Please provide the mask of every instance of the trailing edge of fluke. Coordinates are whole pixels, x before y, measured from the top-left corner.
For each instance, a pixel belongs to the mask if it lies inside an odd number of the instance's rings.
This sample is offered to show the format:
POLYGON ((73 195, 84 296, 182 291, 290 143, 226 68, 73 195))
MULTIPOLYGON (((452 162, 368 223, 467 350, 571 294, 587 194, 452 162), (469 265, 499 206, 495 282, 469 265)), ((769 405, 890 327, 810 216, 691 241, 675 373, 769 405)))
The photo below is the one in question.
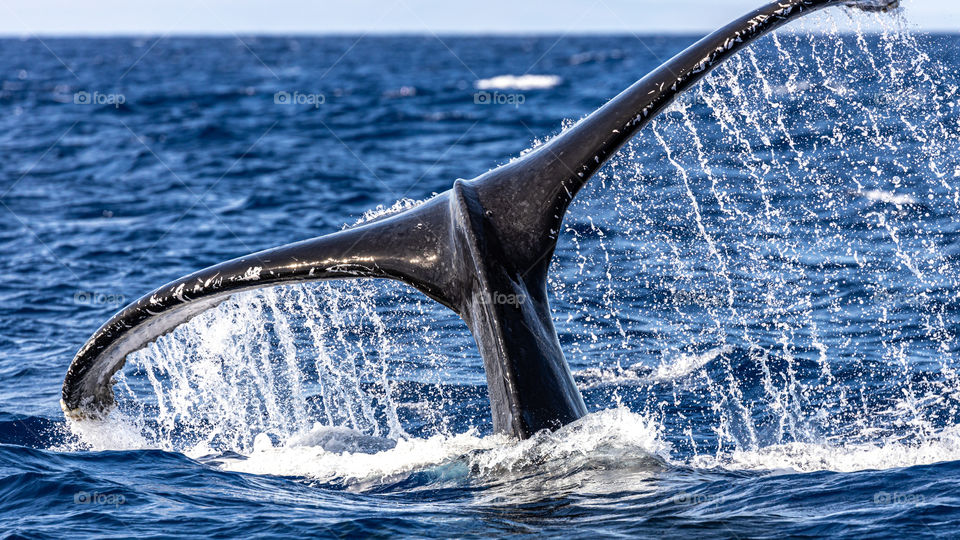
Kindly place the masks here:
POLYGON ((475 339, 484 363, 495 431, 525 438, 542 429, 554 429, 586 415, 586 407, 561 350, 548 305, 547 273, 567 207, 586 182, 618 149, 679 95, 748 43, 794 19, 834 4, 877 12, 896 8, 896 0, 780 0, 755 10, 695 43, 561 134, 522 157, 470 180, 457 180, 449 190, 413 208, 325 236, 254 253, 195 272, 152 291, 110 318, 75 355, 63 383, 61 406, 67 415, 75 419, 103 417, 113 406, 112 378, 128 356, 197 314, 242 291, 289 283, 342 278, 391 278, 408 284, 456 312, 466 323, 475 339))

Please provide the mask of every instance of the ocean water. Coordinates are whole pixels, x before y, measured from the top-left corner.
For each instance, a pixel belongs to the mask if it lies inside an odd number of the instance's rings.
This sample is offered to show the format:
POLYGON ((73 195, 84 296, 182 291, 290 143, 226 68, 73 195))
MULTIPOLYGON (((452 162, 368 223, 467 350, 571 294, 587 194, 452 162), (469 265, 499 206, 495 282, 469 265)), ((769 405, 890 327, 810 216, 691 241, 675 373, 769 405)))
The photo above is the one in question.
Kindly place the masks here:
POLYGON ((0 39, 0 314, 0 532, 25 537, 170 535, 227 537, 256 535, 483 537, 516 534, 560 536, 861 537, 960 536, 960 224, 960 36, 911 34, 908 20, 826 12, 760 41, 715 72, 634 139, 578 196, 565 221, 551 275, 552 308, 563 348, 592 414, 573 425, 520 442, 493 435, 480 356, 464 324, 452 313, 399 283, 363 281, 288 286, 237 295, 130 357, 116 384, 119 408, 104 422, 67 423, 58 406, 61 383, 73 354, 114 311, 167 281, 238 255, 332 232, 396 205, 408 206, 499 165, 553 136, 692 42, 699 36, 372 37, 62 38, 0 39))

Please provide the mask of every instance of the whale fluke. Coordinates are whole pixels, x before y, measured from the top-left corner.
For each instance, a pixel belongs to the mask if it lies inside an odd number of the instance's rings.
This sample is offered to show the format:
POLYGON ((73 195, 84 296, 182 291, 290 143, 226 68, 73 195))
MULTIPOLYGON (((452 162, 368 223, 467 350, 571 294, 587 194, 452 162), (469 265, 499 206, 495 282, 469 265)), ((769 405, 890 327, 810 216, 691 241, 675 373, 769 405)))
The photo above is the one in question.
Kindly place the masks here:
POLYGON ((414 208, 329 235, 256 253, 207 268, 158 288, 117 313, 96 332, 74 357, 64 380, 61 405, 67 415, 77 419, 104 415, 113 405, 112 377, 122 366, 126 356, 236 292, 288 283, 345 278, 389 278, 407 283, 456 312, 471 330, 484 362, 495 431, 525 438, 540 430, 560 427, 585 415, 587 410, 563 355, 551 317, 547 292, 547 273, 567 207, 586 182, 618 149, 679 95, 748 43, 796 18, 833 4, 874 11, 896 8, 897 0, 781 0, 757 9, 695 43, 564 132, 524 156, 471 180, 456 180, 451 189, 414 208))

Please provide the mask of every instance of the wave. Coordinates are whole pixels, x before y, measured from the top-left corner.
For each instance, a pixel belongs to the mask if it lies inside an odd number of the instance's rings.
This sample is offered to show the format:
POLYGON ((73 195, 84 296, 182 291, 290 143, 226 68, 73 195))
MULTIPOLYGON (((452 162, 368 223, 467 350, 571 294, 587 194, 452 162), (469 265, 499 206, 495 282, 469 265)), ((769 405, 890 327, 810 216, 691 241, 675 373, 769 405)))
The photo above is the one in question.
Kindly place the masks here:
POLYGON ((654 370, 641 363, 634 364, 628 367, 589 368, 581 370, 575 373, 580 387, 585 390, 605 386, 634 385, 643 382, 660 382, 678 380, 695 373, 704 368, 714 360, 722 355, 728 355, 733 352, 734 348, 728 345, 711 349, 699 354, 680 354, 663 360, 654 370))
MULTIPOLYGON (((554 432, 543 431, 526 440, 515 440, 501 434, 480 435, 475 428, 459 434, 436 434, 428 437, 391 439, 366 435, 356 430, 317 425, 282 442, 265 433, 258 434, 251 452, 216 452, 202 443, 186 450, 184 454, 226 471, 307 479, 310 483, 332 484, 356 491, 367 491, 422 475, 426 484, 451 481, 458 482, 469 477, 472 481, 494 486, 503 484, 508 479, 527 479, 538 484, 583 484, 590 478, 607 477, 617 470, 626 478, 635 473, 645 477, 652 471, 660 470, 667 463, 671 448, 662 438, 659 426, 648 417, 621 407, 593 413, 554 432)), ((76 441, 55 450, 136 450, 155 449, 156 445, 143 437, 134 422, 114 410, 106 420, 68 423, 76 441)), ((587 486, 588 490, 603 491, 609 481, 587 486)))
POLYGON ((217 459, 220 468, 231 471, 280 476, 303 477, 315 482, 340 484, 356 490, 363 490, 405 479, 416 473, 431 473, 435 480, 470 476, 481 482, 499 482, 512 475, 565 477, 578 471, 617 468, 653 470, 665 461, 669 448, 661 439, 657 427, 646 417, 621 408, 593 413, 555 432, 542 432, 527 440, 517 441, 500 434, 481 436, 474 430, 454 435, 436 435, 426 438, 399 439, 392 448, 370 453, 363 451, 330 451, 338 446, 363 438, 362 434, 348 430, 333 431, 319 425, 308 433, 275 447, 265 441, 248 455, 217 459), (319 437, 324 440, 322 445, 307 444, 319 437))
MULTIPOLYGON (((484 486, 488 499, 506 496, 515 503, 518 497, 537 498, 573 489, 580 493, 604 494, 625 490, 643 490, 651 476, 669 467, 693 468, 700 471, 774 473, 848 472, 902 468, 960 460, 960 426, 950 426, 934 434, 909 441, 895 438, 859 443, 830 441, 781 443, 752 449, 737 448, 683 458, 666 439, 666 427, 653 417, 620 407, 593 413, 554 432, 543 431, 524 441, 497 434, 481 435, 474 427, 462 433, 392 439, 367 435, 357 430, 319 425, 280 441, 275 434, 259 433, 250 452, 219 452, 201 443, 182 453, 223 471, 305 479, 309 483, 361 492, 389 490, 393 485, 407 488, 473 485, 484 486)), ((77 441, 55 450, 145 450, 158 448, 141 435, 139 425, 115 411, 106 421, 68 423, 77 441)), ((723 351, 712 351, 704 356, 719 355, 723 351)))
MULTIPOLYGON (((453 436, 437 435, 423 439, 399 439, 393 448, 375 453, 330 451, 321 446, 312 446, 293 443, 276 447, 261 445, 248 455, 218 459, 219 466, 225 470, 265 475, 300 477, 323 483, 340 483, 358 490, 399 480, 415 472, 447 463, 470 452, 493 448, 506 442, 497 437, 482 438, 473 431, 453 436)), ((358 436, 357 432, 349 433, 345 431, 337 435, 349 439, 358 436)), ((330 439, 327 443, 339 444, 343 440, 330 439)))
POLYGON ((671 361, 662 362, 652 375, 655 380, 675 380, 689 375, 703 368, 712 361, 721 355, 725 354, 729 354, 733 351, 733 347, 729 346, 722 346, 707 351, 701 354, 681 354, 677 356, 671 361))

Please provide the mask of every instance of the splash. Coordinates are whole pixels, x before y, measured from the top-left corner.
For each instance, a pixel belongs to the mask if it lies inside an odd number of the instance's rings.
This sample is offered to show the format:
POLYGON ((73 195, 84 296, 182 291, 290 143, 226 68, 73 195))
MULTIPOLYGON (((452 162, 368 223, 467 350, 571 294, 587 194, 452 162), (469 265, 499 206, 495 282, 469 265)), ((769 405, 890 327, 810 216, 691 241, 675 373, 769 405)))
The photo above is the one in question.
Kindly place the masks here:
MULTIPOLYGON (((535 478, 541 492, 546 484, 558 489, 571 482, 571 474, 589 471, 594 475, 603 471, 638 472, 644 478, 662 467, 669 448, 660 440, 657 428, 644 417, 624 409, 613 409, 592 414, 554 433, 542 432, 525 441, 516 441, 502 435, 480 436, 473 430, 455 435, 435 435, 425 438, 399 440, 393 448, 377 452, 332 452, 323 447, 303 444, 301 440, 277 447, 266 445, 241 458, 229 458, 218 460, 224 469, 250 473, 303 477, 322 484, 339 484, 360 491, 408 479, 415 474, 427 474, 430 484, 461 480, 469 476, 481 484, 513 486, 520 480, 535 478)), ((624 485, 619 482, 607 486, 612 491, 624 485)), ((352 434, 341 432, 339 436, 351 438, 352 434)))
MULTIPOLYGON (((959 269, 952 248, 960 202, 958 84, 923 51, 928 44, 884 16, 823 13, 744 51, 687 94, 626 148, 573 205, 551 273, 552 305, 564 348, 595 413, 565 429, 514 443, 487 434, 483 369, 461 321, 448 311, 400 285, 362 281, 279 288, 238 295, 131 356, 117 386, 120 409, 106 423, 73 426, 81 442, 92 449, 153 447, 185 452, 231 470, 298 477, 365 490, 424 474, 436 482, 469 476, 493 487, 493 498, 522 482, 537 493, 602 485, 636 488, 662 464, 711 468, 806 471, 887 468, 960 459, 960 396, 955 337, 959 269), (863 31, 864 16, 878 31, 863 31)), ((560 83, 529 77, 480 80, 488 88, 536 88, 560 83)), ((420 204, 406 200, 363 216, 360 224, 420 204)))
POLYGON ((416 200, 408 198, 403 198, 389 207, 383 205, 379 205, 375 208, 367 211, 353 224, 358 225, 374 221, 397 214, 416 207, 426 202, 426 200, 416 200))
POLYGON ((956 459, 953 426, 957 425, 956 340, 953 327, 958 271, 947 240, 959 206, 956 186, 948 172, 957 169, 960 126, 949 112, 957 110, 957 83, 924 53, 920 37, 905 31, 905 21, 825 12, 733 58, 652 124, 649 140, 633 140, 591 188, 598 194, 576 200, 565 228, 572 245, 556 259, 551 283, 560 301, 553 304, 561 334, 571 336, 573 358, 594 367, 580 373, 588 387, 617 385, 616 399, 644 403, 644 410, 657 411, 686 463, 735 468, 794 468, 798 470, 881 468, 956 459), (864 19, 879 31, 863 31, 864 19), (563 271, 575 259, 575 272, 563 271))
MULTIPOLYGON (((400 284, 385 284, 380 289, 357 281, 281 287, 237 295, 130 356, 114 388, 121 406, 112 420, 121 434, 135 424, 141 434, 106 436, 107 429, 83 421, 77 428, 83 442, 94 448, 110 447, 121 441, 138 441, 145 446, 185 452, 192 455, 220 451, 249 452, 257 434, 267 434, 285 441, 310 429, 316 423, 345 428, 376 437, 410 437, 400 418, 442 430, 445 420, 428 403, 442 397, 443 387, 428 388, 425 393, 409 392, 404 383, 409 380, 445 382, 438 367, 449 359, 442 354, 444 339, 438 334, 445 328, 454 335, 461 330, 459 320, 400 284), (427 348, 415 361, 395 362, 410 339, 427 348), (439 325, 429 325, 429 319, 439 320, 439 325), (399 320, 385 322, 387 315, 399 320)), ((446 353, 460 355, 461 348, 451 347, 446 353)))

